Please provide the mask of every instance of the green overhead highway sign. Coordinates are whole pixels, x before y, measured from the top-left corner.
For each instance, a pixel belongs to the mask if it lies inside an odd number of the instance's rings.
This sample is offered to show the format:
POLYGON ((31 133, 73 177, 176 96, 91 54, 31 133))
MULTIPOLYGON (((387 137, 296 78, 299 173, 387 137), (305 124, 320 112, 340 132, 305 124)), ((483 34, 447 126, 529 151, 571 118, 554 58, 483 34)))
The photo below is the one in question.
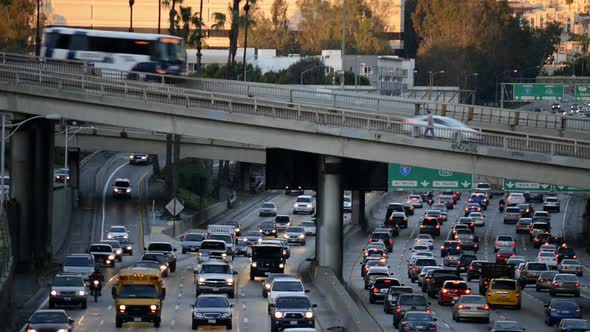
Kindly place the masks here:
POLYGON ((416 189, 423 190, 471 190, 473 182, 471 174, 454 172, 446 170, 432 169, 396 164, 389 164, 388 171, 388 189, 409 190, 416 189))
POLYGON ((590 192, 590 189, 583 189, 572 187, 558 185, 554 185, 554 191, 557 192, 572 192, 570 193, 579 192, 590 192))
POLYGON ((575 100, 578 101, 590 101, 590 84, 576 84, 575 87, 575 100))
POLYGON ((513 84, 513 101, 533 101, 537 100, 556 101, 563 99, 563 91, 564 89, 563 84, 551 84, 532 83, 528 84, 513 84))
POLYGON ((504 179, 503 186, 506 191, 518 191, 541 192, 550 192, 552 189, 552 185, 543 183, 529 182, 517 180, 509 179, 504 179))

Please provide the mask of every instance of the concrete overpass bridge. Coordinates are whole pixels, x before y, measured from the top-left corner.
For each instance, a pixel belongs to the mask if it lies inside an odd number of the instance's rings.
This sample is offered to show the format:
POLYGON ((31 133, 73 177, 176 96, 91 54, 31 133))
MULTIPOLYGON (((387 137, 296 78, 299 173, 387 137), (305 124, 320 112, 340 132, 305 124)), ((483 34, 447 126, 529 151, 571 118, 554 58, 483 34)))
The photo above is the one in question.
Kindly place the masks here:
MULTIPOLYGON (((461 172, 534 181, 586 188, 590 188, 590 142, 546 136, 541 139, 518 135, 464 132, 455 130, 437 130, 437 138, 424 138, 416 134, 425 128, 404 123, 401 118, 390 113, 312 106, 243 96, 180 88, 175 86, 106 78, 83 74, 69 74, 49 68, 35 68, 6 64, 0 66, 0 110, 30 115, 60 114, 65 118, 85 122, 171 134, 306 152, 320 155, 318 166, 318 235, 317 260, 321 266, 329 266, 339 274, 342 266, 342 183, 338 165, 346 158, 429 167, 438 167, 461 172)), ((46 119, 31 123, 31 129, 16 133, 11 141, 12 149, 17 155, 12 158, 12 177, 21 179, 18 187, 28 189, 17 191, 16 200, 23 203, 22 210, 27 210, 34 202, 28 190, 46 192, 45 174, 37 174, 38 183, 33 183, 35 172, 49 165, 51 157, 45 151, 51 151, 53 144, 53 124, 46 119)), ((28 222, 43 222, 48 217, 34 214, 28 222)), ((40 195, 38 201, 48 198, 40 195)))

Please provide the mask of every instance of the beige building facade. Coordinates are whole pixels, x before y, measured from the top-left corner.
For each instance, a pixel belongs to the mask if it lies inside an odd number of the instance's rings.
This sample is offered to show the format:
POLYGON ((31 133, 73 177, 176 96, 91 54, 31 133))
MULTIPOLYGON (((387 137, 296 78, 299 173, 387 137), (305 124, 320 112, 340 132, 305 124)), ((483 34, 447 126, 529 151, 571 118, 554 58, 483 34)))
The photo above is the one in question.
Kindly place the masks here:
MULTIPOLYGON (((54 26, 80 27, 94 29, 128 31, 130 23, 130 9, 128 1, 122 0, 46 0, 43 9, 48 19, 47 25, 54 26)), ((404 4, 406 0, 368 0, 369 4, 387 25, 387 33, 392 47, 396 49, 403 49, 404 4)), ((169 25, 168 15, 169 9, 163 5, 159 6, 159 0, 135 0, 133 8, 133 27, 136 32, 147 32, 154 33, 158 31, 158 10, 161 17, 160 21, 161 33, 167 33, 169 25)), ((206 27, 210 27, 215 24, 214 13, 226 13, 227 21, 224 28, 218 31, 212 30, 206 32, 206 43, 209 47, 216 48, 228 47, 227 33, 230 25, 230 16, 229 7, 232 0, 203 0, 203 21, 206 27)), ((290 29, 296 31, 301 18, 297 0, 287 0, 288 6, 287 14, 290 22, 290 29)), ((182 4, 177 4, 177 12, 180 6, 192 8, 193 14, 199 11, 200 0, 184 0, 182 4)), ((270 10, 273 0, 257 0, 257 6, 266 16, 270 16, 270 10)), ((241 6, 246 2, 242 0, 241 6)))

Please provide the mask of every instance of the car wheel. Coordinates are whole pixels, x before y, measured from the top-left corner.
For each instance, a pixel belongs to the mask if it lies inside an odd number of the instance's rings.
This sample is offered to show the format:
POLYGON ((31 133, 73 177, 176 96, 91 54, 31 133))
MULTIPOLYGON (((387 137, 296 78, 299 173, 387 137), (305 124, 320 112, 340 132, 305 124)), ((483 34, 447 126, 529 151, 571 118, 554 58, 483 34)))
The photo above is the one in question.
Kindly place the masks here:
POLYGON ((251 281, 255 280, 255 276, 251 273, 250 274, 250 279, 251 281))
POLYGON ((118 257, 117 260, 118 262, 122 262, 122 256, 120 257, 118 257))
POLYGON ((486 318, 485 319, 484 317, 483 322, 487 324, 488 323, 490 322, 490 318, 488 317, 486 318))
POLYGON ((51 309, 55 308, 55 303, 54 303, 51 301, 49 301, 49 309, 51 309))
POLYGON ((233 291, 228 294, 229 298, 234 298, 235 296, 235 291, 233 291))
POLYGON ((191 326, 192 330, 197 330, 198 328, 198 322, 194 319, 193 318, 191 326))
POLYGON ((263 291, 262 294, 263 298, 267 298, 268 296, 267 292, 263 291))
POLYGON ((540 292, 541 291, 539 287, 536 287, 536 292, 540 292))
POLYGON ((175 272, 176 270, 176 264, 175 264, 171 266, 170 269, 171 272, 175 272))
POLYGON ((155 328, 159 328, 161 324, 160 321, 161 320, 158 320, 154 322, 154 326, 155 328))
POLYGON ((129 255, 132 256, 133 256, 133 251, 129 251, 129 255))
POLYGON ((227 330, 232 330, 232 321, 230 321, 226 324, 227 330))
POLYGON ((81 309, 87 309, 87 301, 83 301, 81 304, 81 309))
POLYGON ((370 304, 374 304, 377 302, 375 300, 371 295, 369 299, 370 304))
POLYGON ((117 318, 116 319, 116 328, 121 328, 123 323, 121 319, 117 318))
POLYGON ((575 295, 575 297, 580 297, 580 292, 576 292, 575 295))

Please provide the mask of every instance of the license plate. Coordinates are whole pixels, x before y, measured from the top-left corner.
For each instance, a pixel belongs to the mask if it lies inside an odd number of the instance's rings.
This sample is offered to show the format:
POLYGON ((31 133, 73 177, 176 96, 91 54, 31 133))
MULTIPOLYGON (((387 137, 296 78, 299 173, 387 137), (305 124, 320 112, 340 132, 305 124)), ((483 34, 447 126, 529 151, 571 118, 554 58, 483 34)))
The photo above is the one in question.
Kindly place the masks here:
POLYGON ((385 292, 388 290, 386 289, 380 289, 380 292, 385 292))
POLYGON ((290 324, 292 325, 296 325, 299 323, 296 321, 290 321, 290 324))
POLYGON ((458 297, 453 297, 453 300, 456 301, 460 298, 458 297))
POLYGON ((215 287, 211 290, 214 292, 218 292, 219 290, 219 288, 215 287))
POLYGON ((64 297, 64 300, 67 301, 71 301, 71 297, 64 297))
POLYGON ((572 313, 568 310, 565 310, 564 309, 563 314, 569 314, 572 313))
POLYGON ((209 319, 208 322, 210 324, 215 324, 216 322, 216 320, 214 319, 209 319))
POLYGON ((426 328, 423 326, 417 326, 417 330, 423 330, 426 328))
POLYGON ((135 322, 140 322, 143 320, 141 319, 142 318, 136 317, 132 320, 135 322))
POLYGON ((269 272, 264 272, 265 275, 269 275, 271 273, 269 272))

